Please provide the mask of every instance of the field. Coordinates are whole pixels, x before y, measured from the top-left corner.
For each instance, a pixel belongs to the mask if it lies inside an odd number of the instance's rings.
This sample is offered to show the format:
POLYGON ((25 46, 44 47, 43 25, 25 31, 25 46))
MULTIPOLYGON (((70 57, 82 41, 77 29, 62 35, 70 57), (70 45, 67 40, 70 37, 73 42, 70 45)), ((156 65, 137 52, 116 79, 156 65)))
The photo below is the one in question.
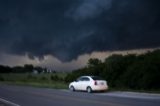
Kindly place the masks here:
POLYGON ((64 89, 68 88, 68 84, 64 81, 65 77, 68 74, 64 73, 47 73, 35 74, 29 73, 21 74, 9 73, 7 74, 0 74, 0 83, 3 84, 3 83, 8 84, 23 85, 38 87, 42 87, 53 88, 60 89, 58 88, 64 89))

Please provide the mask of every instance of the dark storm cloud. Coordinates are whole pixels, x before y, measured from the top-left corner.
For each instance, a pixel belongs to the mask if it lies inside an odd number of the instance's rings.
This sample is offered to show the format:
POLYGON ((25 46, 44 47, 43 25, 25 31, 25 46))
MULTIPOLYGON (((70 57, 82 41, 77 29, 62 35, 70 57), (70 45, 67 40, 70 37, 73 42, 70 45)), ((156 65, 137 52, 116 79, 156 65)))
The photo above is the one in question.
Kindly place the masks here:
POLYGON ((82 0, 80 1, 82 2, 77 5, 79 6, 73 7, 68 11, 68 16, 70 16, 74 18, 74 19, 79 21, 80 20, 84 20, 88 18, 94 18, 96 17, 104 11, 110 9, 112 5, 112 0, 82 0))
POLYGON ((121 50, 159 47, 160 45, 160 6, 159 8, 160 2, 157 0, 92 0, 22 0, 5 0, 0 2, 0 52, 6 52, 6 53, 22 55, 27 54, 31 58, 38 57, 42 59, 44 55, 52 55, 56 57, 62 61, 69 61, 76 58, 80 55, 96 51, 121 50))

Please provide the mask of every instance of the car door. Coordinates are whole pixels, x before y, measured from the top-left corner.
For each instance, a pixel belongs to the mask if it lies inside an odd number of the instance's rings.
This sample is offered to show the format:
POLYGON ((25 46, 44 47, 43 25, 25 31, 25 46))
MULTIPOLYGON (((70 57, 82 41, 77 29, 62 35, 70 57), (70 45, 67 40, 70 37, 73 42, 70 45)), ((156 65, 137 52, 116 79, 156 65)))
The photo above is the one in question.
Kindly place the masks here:
POLYGON ((82 90, 83 77, 79 77, 81 78, 78 78, 75 82, 74 86, 76 90, 82 90))
POLYGON ((81 90, 86 90, 87 86, 89 85, 90 79, 87 77, 83 77, 81 84, 81 88, 80 86, 81 90))

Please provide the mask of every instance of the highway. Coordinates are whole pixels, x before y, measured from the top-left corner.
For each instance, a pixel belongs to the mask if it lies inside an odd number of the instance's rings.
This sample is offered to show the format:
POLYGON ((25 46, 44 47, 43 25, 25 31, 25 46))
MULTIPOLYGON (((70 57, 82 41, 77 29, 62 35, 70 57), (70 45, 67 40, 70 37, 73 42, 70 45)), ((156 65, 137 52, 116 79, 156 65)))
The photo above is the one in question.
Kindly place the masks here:
POLYGON ((142 96, 139 98, 137 94, 137 96, 132 98, 132 97, 123 96, 118 96, 114 95, 117 93, 113 93, 113 94, 109 92, 103 93, 93 93, 89 94, 85 92, 71 92, 67 90, 60 90, 45 88, 38 88, 22 86, 1 85, 0 85, 0 106, 160 106, 160 97, 159 95, 154 97, 154 95, 150 96, 149 94, 148 97, 149 98, 146 98, 142 96))

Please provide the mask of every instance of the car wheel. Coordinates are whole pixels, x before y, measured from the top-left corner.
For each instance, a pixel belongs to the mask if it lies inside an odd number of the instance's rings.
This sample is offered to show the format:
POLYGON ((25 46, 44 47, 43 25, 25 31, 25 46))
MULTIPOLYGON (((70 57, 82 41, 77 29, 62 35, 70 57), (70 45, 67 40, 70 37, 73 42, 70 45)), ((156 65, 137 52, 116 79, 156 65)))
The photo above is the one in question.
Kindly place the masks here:
POLYGON ((87 87, 87 92, 90 93, 92 92, 92 88, 91 87, 87 87))
POLYGON ((72 85, 70 88, 70 91, 75 91, 75 89, 72 85))

